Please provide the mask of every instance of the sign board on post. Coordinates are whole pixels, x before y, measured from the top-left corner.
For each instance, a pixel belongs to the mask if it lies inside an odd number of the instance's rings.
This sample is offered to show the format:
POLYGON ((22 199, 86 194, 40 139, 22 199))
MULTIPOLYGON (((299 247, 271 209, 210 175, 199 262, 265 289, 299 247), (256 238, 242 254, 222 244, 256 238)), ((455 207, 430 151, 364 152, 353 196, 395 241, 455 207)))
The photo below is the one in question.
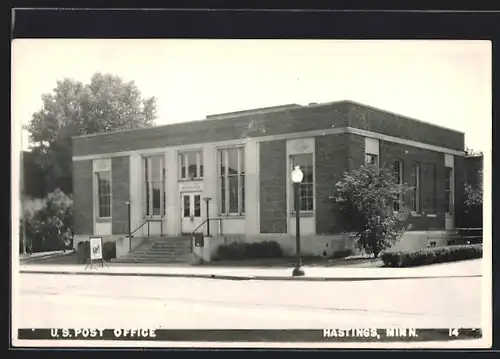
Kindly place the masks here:
POLYGON ((103 242, 102 237, 90 237, 90 266, 93 267, 95 261, 99 261, 99 259, 102 263, 103 268, 104 266, 103 251, 103 242))

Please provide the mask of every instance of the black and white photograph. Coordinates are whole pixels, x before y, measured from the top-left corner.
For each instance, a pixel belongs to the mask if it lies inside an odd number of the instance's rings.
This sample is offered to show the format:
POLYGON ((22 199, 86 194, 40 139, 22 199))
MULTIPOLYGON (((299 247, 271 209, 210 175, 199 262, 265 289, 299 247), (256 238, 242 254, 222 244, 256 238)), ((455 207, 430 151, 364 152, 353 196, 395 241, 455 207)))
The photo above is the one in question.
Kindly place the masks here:
POLYGON ((492 319, 491 278, 492 45, 490 41, 464 40, 107 39, 22 39, 12 41, 12 344, 18 347, 160 347, 490 348, 492 319))

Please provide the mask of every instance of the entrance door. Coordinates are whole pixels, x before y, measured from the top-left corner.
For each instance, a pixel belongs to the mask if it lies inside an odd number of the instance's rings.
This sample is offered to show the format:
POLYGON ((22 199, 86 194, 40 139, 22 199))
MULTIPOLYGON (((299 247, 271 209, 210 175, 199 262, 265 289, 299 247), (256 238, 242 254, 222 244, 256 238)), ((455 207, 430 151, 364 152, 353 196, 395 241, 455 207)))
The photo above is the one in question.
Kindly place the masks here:
POLYGON ((189 234, 196 230, 196 232, 203 233, 203 226, 199 227, 202 222, 202 216, 201 193, 185 193, 181 195, 181 225, 182 233, 189 234))

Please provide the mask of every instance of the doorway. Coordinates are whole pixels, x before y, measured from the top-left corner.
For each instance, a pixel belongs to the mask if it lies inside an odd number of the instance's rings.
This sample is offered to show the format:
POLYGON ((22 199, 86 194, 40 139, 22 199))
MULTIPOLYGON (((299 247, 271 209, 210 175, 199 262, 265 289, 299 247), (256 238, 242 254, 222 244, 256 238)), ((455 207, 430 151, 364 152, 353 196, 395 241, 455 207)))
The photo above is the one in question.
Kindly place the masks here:
POLYGON ((203 226, 199 227, 202 222, 202 212, 201 193, 182 193, 181 196, 181 232, 184 234, 191 234, 195 229, 197 233, 203 233, 203 226))

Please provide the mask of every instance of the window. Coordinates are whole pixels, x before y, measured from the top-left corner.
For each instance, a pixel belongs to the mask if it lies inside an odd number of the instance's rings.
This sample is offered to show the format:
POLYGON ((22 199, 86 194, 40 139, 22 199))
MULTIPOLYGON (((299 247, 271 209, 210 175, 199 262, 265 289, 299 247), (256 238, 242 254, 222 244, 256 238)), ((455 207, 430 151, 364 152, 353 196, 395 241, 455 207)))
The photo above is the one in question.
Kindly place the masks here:
POLYGON ((430 189, 429 193, 430 191, 431 198, 429 198, 429 213, 432 214, 436 214, 437 210, 437 176, 436 165, 434 164, 429 164, 429 178, 432 182, 433 183, 429 183, 430 189))
MULTIPOLYGON (((399 185, 403 185, 403 162, 400 160, 395 160, 393 163, 393 167, 394 179, 395 183, 399 185)), ((403 201, 403 194, 401 193, 398 200, 394 201, 394 211, 399 211, 400 209, 401 204, 403 201)))
POLYGON ((111 218, 111 171, 104 171, 102 172, 96 172, 97 186, 98 214, 98 218, 111 218))
MULTIPOLYGON (((304 175, 302 182, 300 184, 300 211, 313 211, 314 207, 314 193, 313 154, 302 154, 300 155, 295 155, 291 156, 291 169, 295 168, 295 166, 299 166, 304 175)), ((292 186, 292 197, 292 203, 295 203, 294 192, 292 186)))
POLYGON ((245 212, 245 178, 244 155, 244 147, 233 147, 235 148, 220 149, 218 152, 220 172, 220 202, 221 214, 243 215, 245 212))
POLYGON ((374 154, 366 154, 366 156, 365 160, 366 164, 371 165, 378 166, 378 156, 374 154))
POLYGON ((182 180, 188 180, 199 179, 203 178, 203 155, 201 151, 191 151, 179 154, 180 178, 182 180))
POLYGON ((453 202, 452 187, 453 169, 450 167, 446 167, 445 170, 445 212, 451 214, 453 209, 453 202))
POLYGON ((411 184, 412 188, 411 199, 411 205, 410 207, 412 212, 419 213, 420 213, 420 163, 416 162, 412 164, 411 177, 411 184))
POLYGON ((165 176, 164 155, 155 155, 157 156, 144 157, 143 162, 145 186, 144 187, 144 211, 145 216, 163 216, 165 213, 165 208, 166 196, 164 188, 165 176))

